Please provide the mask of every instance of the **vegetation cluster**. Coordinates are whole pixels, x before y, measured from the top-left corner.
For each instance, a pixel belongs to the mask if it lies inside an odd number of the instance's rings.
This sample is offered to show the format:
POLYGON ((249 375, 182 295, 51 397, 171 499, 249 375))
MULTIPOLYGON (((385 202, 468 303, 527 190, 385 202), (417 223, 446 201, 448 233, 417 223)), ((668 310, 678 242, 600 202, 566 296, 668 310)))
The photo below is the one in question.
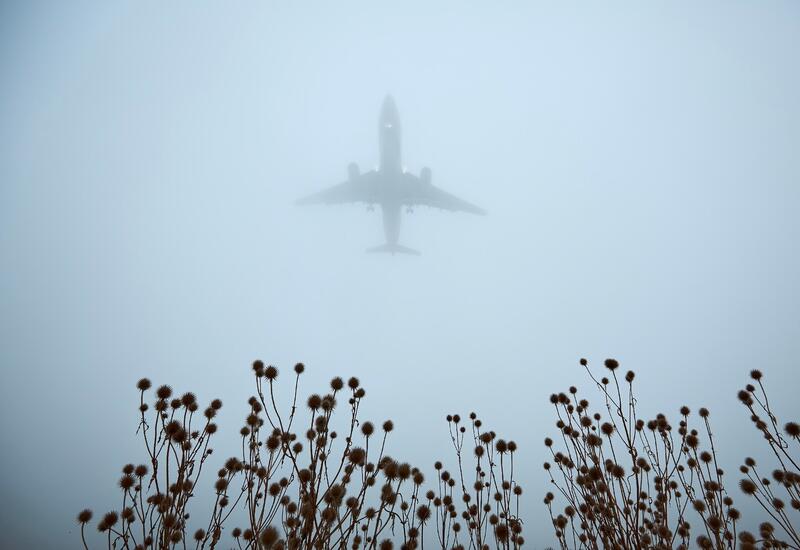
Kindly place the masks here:
MULTIPOLYGON (((424 549, 425 545, 457 550, 520 549, 525 543, 520 512, 522 489, 515 477, 517 444, 485 428, 476 414, 446 416, 454 457, 450 471, 438 460, 427 478, 422 469, 389 456, 386 444, 395 425, 389 419, 378 425, 359 417, 366 392, 357 378, 333 378, 324 392, 314 393, 298 404, 300 379, 306 367, 298 362, 291 375, 291 406, 284 410, 277 405, 278 369, 256 360, 252 366, 256 393, 247 400, 247 412, 240 430, 241 452, 216 463, 211 442, 217 435, 216 418, 223 405, 217 398, 202 409, 194 393, 175 394, 167 384, 154 388, 148 379, 139 380, 138 432, 145 447, 145 463, 124 465, 118 483, 121 494, 120 507, 101 515, 95 525, 104 546, 110 549, 236 548, 241 549, 424 549), (197 525, 188 511, 202 474, 214 469, 210 507, 197 525)), ((761 468, 753 458, 745 458, 733 485, 721 467, 708 409, 679 408, 676 424, 661 413, 650 419, 640 417, 632 370, 621 376, 617 360, 605 360, 606 376, 598 377, 583 358, 581 363, 600 398, 593 404, 574 387, 550 396, 556 419, 557 437, 544 439, 550 457, 543 467, 553 488, 543 498, 561 549, 709 549, 800 548, 800 469, 797 456, 800 427, 795 421, 781 424, 774 412, 758 369, 737 396, 775 459, 770 468, 761 468), (734 505, 734 491, 752 500, 765 514, 756 533, 743 529, 742 511, 734 505)), ((94 520, 91 509, 77 514, 82 544, 89 549, 87 526, 94 520)))

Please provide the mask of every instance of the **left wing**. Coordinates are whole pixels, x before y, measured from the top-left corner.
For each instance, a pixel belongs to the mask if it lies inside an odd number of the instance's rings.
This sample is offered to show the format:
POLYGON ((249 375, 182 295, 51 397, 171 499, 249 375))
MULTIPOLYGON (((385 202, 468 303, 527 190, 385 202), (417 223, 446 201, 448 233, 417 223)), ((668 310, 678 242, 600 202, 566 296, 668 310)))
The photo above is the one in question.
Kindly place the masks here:
POLYGON ((314 194, 307 196, 295 202, 300 205, 311 204, 338 204, 358 202, 372 203, 379 202, 377 195, 379 186, 375 185, 377 178, 377 172, 373 171, 369 171, 359 175, 354 175, 346 181, 314 194))
POLYGON ((421 205, 429 206, 451 211, 459 211, 482 215, 486 215, 486 210, 445 191, 435 186, 430 183, 430 173, 424 171, 421 178, 409 173, 404 174, 404 180, 403 204, 408 206, 421 205))

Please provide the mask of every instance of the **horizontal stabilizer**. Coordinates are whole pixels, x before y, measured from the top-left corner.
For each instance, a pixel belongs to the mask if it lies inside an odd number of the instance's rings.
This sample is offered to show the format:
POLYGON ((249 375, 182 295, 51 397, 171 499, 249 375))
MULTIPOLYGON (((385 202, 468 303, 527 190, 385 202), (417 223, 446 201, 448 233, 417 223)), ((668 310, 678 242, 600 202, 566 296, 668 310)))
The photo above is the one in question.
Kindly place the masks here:
POLYGON ((393 255, 398 253, 403 254, 414 255, 419 256, 420 252, 416 250, 400 245, 387 243, 383 245, 367 249, 367 253, 390 253, 393 255))

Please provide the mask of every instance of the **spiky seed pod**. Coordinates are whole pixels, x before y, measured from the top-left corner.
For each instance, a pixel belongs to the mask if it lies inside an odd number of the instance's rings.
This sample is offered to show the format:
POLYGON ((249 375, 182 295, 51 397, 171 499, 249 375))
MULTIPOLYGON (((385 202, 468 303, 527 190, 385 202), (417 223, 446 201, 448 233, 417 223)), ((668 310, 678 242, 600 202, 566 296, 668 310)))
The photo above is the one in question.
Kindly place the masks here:
POLYGON ((109 528, 114 526, 118 520, 118 515, 116 511, 111 511, 104 515, 102 522, 104 524, 109 528))
POLYGON ((745 494, 750 495, 754 495, 757 490, 757 486, 749 479, 742 479, 739 484, 740 488, 745 494))
POLYGON ((317 394, 312 394, 308 399, 307 404, 309 408, 313 411, 318 410, 321 406, 322 402, 322 398, 317 394))
POLYGON ((303 373, 305 369, 305 365, 301 362, 299 362, 295 364, 294 369, 295 373, 299 375, 303 373))
POLYGON ((139 390, 143 392, 148 390, 151 386, 151 381, 147 378, 141 378, 137 383, 137 387, 139 390))
POLYGON ((374 426, 371 422, 367 421, 362 424, 361 429, 362 434, 366 437, 370 437, 374 432, 374 426))
POLYGON ((322 398, 321 408, 326 412, 331 411, 336 407, 336 401, 333 395, 328 394, 322 398))
POLYGON ((392 431, 394 427, 393 423, 391 420, 387 420, 383 423, 382 427, 385 433, 386 431, 387 433, 392 431))
POLYGON ((264 370, 264 377, 268 379, 269 381, 273 381, 277 378, 278 374, 278 369, 272 365, 268 365, 264 370))
POLYGON ((135 483, 135 479, 129 474, 124 474, 120 479, 118 483, 120 488, 124 491, 128 491, 134 487, 135 483))
POLYGON ((77 521, 81 524, 85 524, 92 520, 93 512, 89 509, 83 509, 77 516, 77 521))
POLYGON ((156 391, 156 395, 159 399, 164 400, 169 399, 172 394, 172 390, 170 386, 166 385, 161 385, 156 391))
POLYGON ((420 523, 424 525, 428 520, 430 518, 431 514, 430 508, 426 505, 422 504, 417 509, 417 516, 420 521, 420 523))
POLYGON ((634 380, 635 376, 635 375, 634 371, 630 370, 628 371, 627 372, 625 378, 628 383, 630 383, 634 380))
POLYGON ((619 362, 615 359, 609 358, 604 361, 604 366, 609 370, 613 372, 615 370, 619 367, 619 362))
POLYGON ((196 401, 196 396, 191 392, 185 392, 181 397, 181 401, 184 406, 188 407, 195 403, 196 401))

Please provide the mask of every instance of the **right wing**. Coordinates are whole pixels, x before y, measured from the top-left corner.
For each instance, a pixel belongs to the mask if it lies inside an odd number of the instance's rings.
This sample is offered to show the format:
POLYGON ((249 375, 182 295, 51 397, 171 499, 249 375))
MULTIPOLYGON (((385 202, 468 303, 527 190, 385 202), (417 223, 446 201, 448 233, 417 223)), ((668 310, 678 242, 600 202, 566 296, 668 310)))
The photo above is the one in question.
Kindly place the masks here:
POLYGON ((370 203, 374 203, 379 202, 378 196, 377 175, 377 171, 369 171, 354 177, 344 182, 300 199, 296 203, 300 205, 313 204, 338 204, 359 202, 370 203))
POLYGON ((409 206, 422 205, 458 212, 458 211, 471 213, 479 215, 486 215, 486 210, 475 205, 441 189, 433 185, 429 182, 429 178, 425 180, 410 173, 404 174, 406 182, 403 203, 409 206))

